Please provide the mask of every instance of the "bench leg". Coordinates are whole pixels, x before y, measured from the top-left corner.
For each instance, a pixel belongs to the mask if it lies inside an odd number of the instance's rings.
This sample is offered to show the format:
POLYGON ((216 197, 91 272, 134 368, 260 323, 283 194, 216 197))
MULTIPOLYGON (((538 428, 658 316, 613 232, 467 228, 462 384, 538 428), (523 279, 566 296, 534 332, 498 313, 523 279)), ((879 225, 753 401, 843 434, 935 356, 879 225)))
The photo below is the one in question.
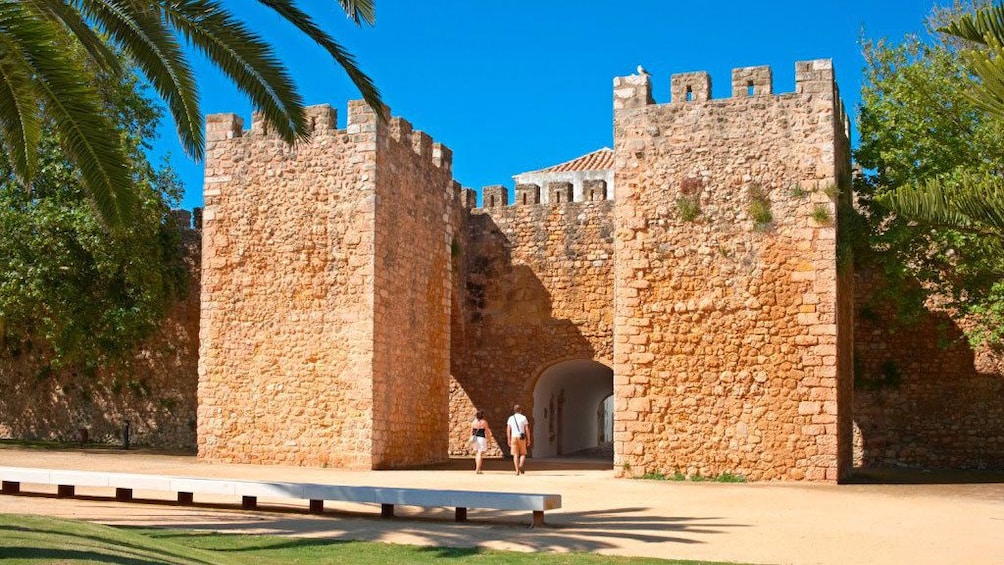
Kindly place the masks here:
POLYGON ((467 522, 467 507, 457 507, 455 513, 455 522, 467 522))
POLYGON ((12 481, 2 481, 2 493, 7 494, 16 494, 20 492, 20 483, 12 481))
POLYGON ((309 502, 309 513, 314 514, 320 514, 324 512, 324 500, 311 499, 309 502))
POLYGON ((533 519, 532 523, 530 527, 532 528, 542 526, 544 526, 544 511, 533 511, 533 519))
POLYGON ((128 488, 116 488, 116 492, 115 496, 116 500, 123 501, 131 501, 133 497, 133 490, 128 488))
POLYGON ((257 508, 257 497, 253 496, 242 496, 242 508, 252 510, 257 508))
POLYGON ((194 502, 194 498, 193 493, 187 492, 178 492, 177 499, 179 504, 186 505, 192 505, 194 502))
POLYGON ((73 497, 75 494, 75 485, 57 485, 57 498, 64 498, 73 497))
POLYGON ((390 518, 394 517, 394 504, 381 504, 381 518, 390 518))

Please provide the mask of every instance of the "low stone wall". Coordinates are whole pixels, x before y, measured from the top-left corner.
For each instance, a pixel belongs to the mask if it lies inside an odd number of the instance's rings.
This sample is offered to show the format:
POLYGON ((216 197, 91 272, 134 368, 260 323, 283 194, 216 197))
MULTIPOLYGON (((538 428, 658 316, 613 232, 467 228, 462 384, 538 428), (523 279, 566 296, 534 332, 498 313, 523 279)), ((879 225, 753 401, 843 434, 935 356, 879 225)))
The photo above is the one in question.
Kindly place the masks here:
POLYGON ((194 450, 196 444, 197 380, 199 321, 199 233, 187 229, 182 236, 190 275, 187 295, 172 306, 160 330, 123 361, 101 367, 91 376, 69 371, 52 372, 45 350, 26 351, 15 357, 0 358, 0 387, 4 392, 0 397, 0 437, 24 440, 52 440, 66 442, 80 442, 85 434, 88 441, 121 445, 124 425, 129 422, 131 445, 194 450))
POLYGON ((898 324, 892 306, 874 298, 884 283, 871 271, 859 273, 856 278, 855 379, 854 404, 855 439, 854 461, 857 467, 907 467, 929 469, 1004 469, 1004 357, 985 347, 973 349, 969 346, 958 324, 944 313, 932 308, 917 321, 898 324))

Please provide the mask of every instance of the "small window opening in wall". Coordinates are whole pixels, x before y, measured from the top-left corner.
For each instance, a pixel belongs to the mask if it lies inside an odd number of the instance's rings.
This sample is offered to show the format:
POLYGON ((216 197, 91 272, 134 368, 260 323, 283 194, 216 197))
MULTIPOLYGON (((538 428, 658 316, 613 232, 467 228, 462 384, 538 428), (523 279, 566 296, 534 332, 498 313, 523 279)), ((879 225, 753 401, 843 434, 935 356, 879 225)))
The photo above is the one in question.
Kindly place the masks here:
POLYGON ((752 80, 748 81, 747 82, 747 93, 748 97, 753 97, 755 92, 754 84, 752 80))
POLYGON ((686 101, 690 102, 693 101, 693 94, 692 87, 687 85, 686 90, 686 101))
POLYGON ((527 194, 524 193, 522 196, 522 204, 525 205, 528 203, 528 198, 527 194))
POLYGON ((561 202, 561 194, 559 193, 555 193, 555 203, 560 204, 561 202))
POLYGON ((495 207, 495 200, 494 196, 490 196, 492 197, 489 197, 489 207, 495 207))

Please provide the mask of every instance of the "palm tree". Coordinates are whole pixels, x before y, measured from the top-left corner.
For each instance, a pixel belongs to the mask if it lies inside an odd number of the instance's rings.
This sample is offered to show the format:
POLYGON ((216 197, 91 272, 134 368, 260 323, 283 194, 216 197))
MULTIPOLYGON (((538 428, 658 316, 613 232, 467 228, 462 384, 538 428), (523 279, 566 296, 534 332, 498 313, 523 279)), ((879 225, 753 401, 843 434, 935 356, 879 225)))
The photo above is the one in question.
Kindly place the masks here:
POLYGON ((980 78, 982 85, 971 94, 974 101, 987 111, 1004 117, 1004 5, 980 5, 973 14, 965 13, 959 15, 938 30, 967 42, 959 54, 974 74, 980 78))
POLYGON ((921 221, 929 228, 950 229, 973 235, 988 237, 991 241, 1000 242, 1004 237, 1004 184, 997 175, 972 172, 963 172, 952 178, 944 176, 902 186, 880 197, 881 202, 903 216, 921 221))
MULTIPOLYGON (((195 78, 182 48, 183 42, 205 55, 249 98, 283 139, 291 143, 309 136, 301 96, 269 43, 242 24, 219 0, 0 0, 0 143, 10 156, 13 172, 28 187, 38 168, 38 149, 43 120, 53 120, 65 152, 78 167, 83 180, 109 226, 126 225, 133 200, 128 162, 113 118, 106 113, 100 90, 101 77, 116 76, 122 71, 112 49, 119 49, 131 58, 169 107, 185 152, 197 160, 203 157, 204 139, 195 78)), ((379 92, 351 55, 292 0, 256 0, 320 45, 342 67, 372 107, 382 108, 379 92)), ((374 0, 337 0, 341 8, 356 25, 374 23, 374 0)))

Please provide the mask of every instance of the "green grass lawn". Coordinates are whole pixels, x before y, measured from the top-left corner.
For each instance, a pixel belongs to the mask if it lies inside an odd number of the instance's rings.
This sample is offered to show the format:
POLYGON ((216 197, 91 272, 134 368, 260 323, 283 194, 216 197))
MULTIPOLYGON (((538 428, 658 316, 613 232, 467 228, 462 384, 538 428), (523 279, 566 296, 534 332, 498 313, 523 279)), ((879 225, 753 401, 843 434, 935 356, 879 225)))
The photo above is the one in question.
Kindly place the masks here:
POLYGON ((139 565, 168 564, 220 565, 250 563, 257 565, 286 564, 422 564, 448 559, 451 563, 532 564, 616 564, 620 565, 665 564, 714 565, 708 562, 679 561, 639 558, 609 557, 586 554, 552 554, 505 552, 473 548, 424 547, 381 543, 255 535, 237 535, 162 529, 117 528, 84 522, 23 515, 0 515, 0 561, 5 565, 56 563, 133 564, 139 565))

